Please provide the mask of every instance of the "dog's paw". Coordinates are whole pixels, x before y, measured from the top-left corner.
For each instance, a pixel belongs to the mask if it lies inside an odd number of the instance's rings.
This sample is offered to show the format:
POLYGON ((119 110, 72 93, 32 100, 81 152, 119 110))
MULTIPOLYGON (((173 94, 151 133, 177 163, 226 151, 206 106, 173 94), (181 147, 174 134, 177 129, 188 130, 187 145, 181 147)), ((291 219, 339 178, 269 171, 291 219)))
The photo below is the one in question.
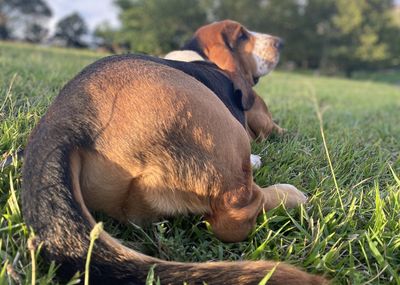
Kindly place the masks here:
POLYGON ((283 134, 287 133, 287 129, 283 128, 282 128, 278 125, 275 124, 274 127, 274 132, 279 135, 283 135, 283 134))
POLYGON ((274 208, 278 206, 282 203, 287 208, 294 208, 298 206, 307 202, 307 196, 292 185, 288 184, 276 184, 262 189, 265 199, 265 209, 268 210, 274 208))
POLYGON ((277 184, 277 185, 281 190, 282 193, 287 197, 284 203, 287 208, 293 208, 298 206, 307 202, 307 197, 304 193, 299 190, 294 186, 289 184, 277 184))
POLYGON ((261 157, 257 155, 251 154, 250 157, 252 168, 257 169, 259 169, 260 168, 262 164, 261 157))

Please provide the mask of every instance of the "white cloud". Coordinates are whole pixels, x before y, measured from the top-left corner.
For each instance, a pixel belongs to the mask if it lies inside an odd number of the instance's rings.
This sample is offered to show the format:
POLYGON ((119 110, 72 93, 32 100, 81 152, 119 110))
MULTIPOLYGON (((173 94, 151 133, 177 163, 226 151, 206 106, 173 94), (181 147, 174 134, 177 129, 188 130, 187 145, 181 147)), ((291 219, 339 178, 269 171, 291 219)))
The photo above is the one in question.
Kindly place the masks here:
POLYGON ((78 12, 84 19, 88 26, 92 32, 96 26, 104 21, 108 21, 111 25, 115 27, 119 25, 118 16, 118 8, 113 5, 113 0, 48 0, 48 3, 51 8, 53 12, 53 16, 50 22, 50 28, 52 33, 55 28, 57 22, 62 18, 74 12, 78 12))

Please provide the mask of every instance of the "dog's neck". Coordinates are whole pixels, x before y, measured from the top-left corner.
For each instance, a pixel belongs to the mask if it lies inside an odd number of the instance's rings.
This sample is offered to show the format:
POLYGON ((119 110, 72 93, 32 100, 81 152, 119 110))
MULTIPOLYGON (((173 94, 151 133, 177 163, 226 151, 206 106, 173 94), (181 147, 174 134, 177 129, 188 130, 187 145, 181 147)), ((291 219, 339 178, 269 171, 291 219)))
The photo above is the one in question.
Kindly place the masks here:
POLYGON ((170 52, 164 56, 165 59, 172 60, 188 62, 197 61, 205 61, 205 60, 198 52, 191 50, 177 50, 170 52))

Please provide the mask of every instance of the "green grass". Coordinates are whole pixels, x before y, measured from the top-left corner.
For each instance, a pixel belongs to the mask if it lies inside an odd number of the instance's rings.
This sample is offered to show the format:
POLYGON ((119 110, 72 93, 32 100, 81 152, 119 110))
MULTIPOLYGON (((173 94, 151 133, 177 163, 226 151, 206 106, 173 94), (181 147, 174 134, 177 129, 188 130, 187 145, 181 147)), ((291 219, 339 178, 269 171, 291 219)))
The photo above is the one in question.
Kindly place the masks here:
POLYGON ((379 72, 356 72, 352 75, 354 79, 365 80, 375 81, 379 82, 395 84, 400 87, 400 69, 390 69, 392 70, 387 70, 379 72))
MULTIPOLYGON (((254 173, 256 182, 263 186, 284 182, 294 184, 310 197, 309 203, 302 208, 289 210, 279 208, 260 216, 256 227, 247 241, 234 244, 225 244, 217 240, 198 216, 171 219, 141 228, 122 225, 100 214, 96 214, 97 220, 104 220, 106 229, 126 244, 148 254, 168 260, 188 261, 262 259, 273 259, 287 262, 333 279, 334 284, 400 284, 400 150, 400 90, 399 86, 369 81, 358 81, 276 72, 261 81, 257 90, 263 95, 275 117, 288 132, 283 137, 273 137, 263 143, 253 145, 253 152, 262 155, 263 167, 254 173), (325 150, 321 129, 326 139, 325 150), (322 115, 322 124, 318 118, 318 112, 322 115), (328 161, 328 153, 332 164, 332 169, 328 161)), ((103 55, 89 52, 42 48, 18 44, 0 43, 0 155, 13 153, 24 146, 30 132, 61 87, 83 67, 103 55)), ((55 284, 55 264, 46 264, 32 249, 27 247, 29 232, 23 221, 20 210, 21 162, 16 163, 0 171, 0 283, 19 283, 12 278, 18 279, 24 284, 30 284, 32 277, 32 260, 37 259, 36 283, 41 284, 55 284)))

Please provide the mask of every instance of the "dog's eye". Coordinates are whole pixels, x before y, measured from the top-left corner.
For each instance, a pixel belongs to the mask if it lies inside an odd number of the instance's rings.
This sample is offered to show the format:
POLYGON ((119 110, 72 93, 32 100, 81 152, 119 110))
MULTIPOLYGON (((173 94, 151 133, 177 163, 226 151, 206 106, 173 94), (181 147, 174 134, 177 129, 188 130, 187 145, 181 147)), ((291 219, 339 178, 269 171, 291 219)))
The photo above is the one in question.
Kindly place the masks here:
POLYGON ((245 32, 241 32, 238 37, 238 41, 244 41, 248 39, 248 36, 245 32))

